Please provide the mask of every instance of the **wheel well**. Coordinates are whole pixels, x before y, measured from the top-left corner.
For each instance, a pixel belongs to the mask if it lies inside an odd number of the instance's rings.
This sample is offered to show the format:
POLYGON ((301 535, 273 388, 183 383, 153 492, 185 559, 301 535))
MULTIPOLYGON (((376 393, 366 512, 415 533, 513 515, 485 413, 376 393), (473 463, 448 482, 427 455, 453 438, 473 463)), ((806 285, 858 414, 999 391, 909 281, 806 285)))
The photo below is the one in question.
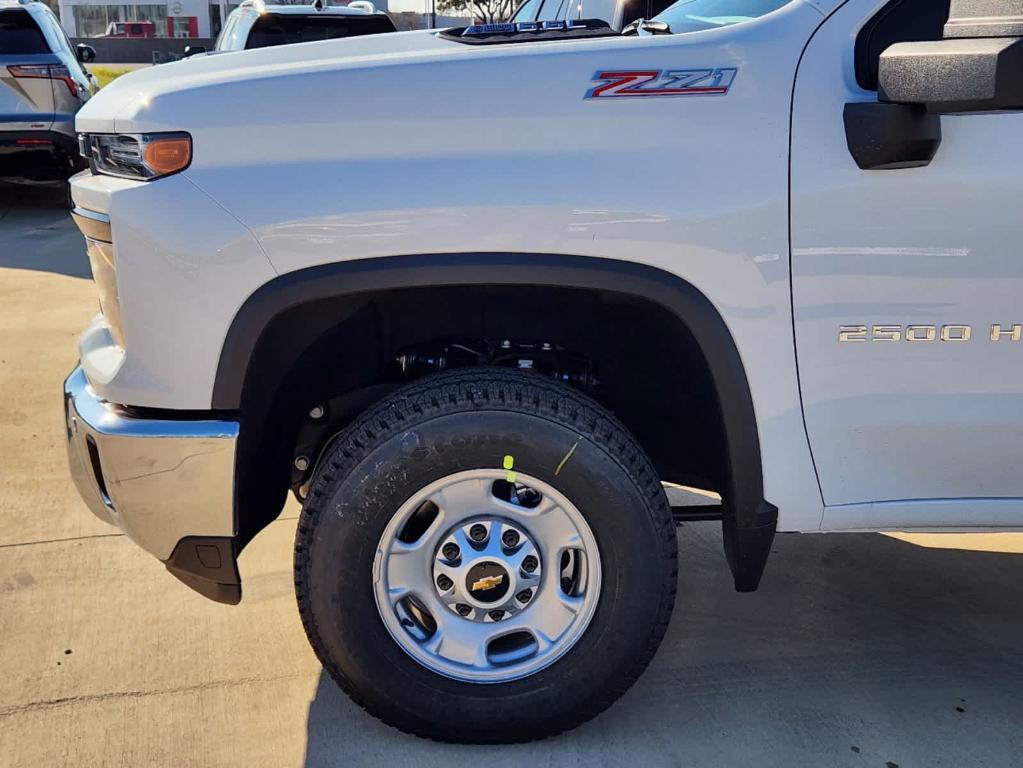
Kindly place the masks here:
MULTIPOLYGON (((592 267, 589 263, 603 260, 556 257, 537 271, 539 257, 496 255, 497 264, 470 264, 452 273, 458 260, 420 261, 416 256, 374 260, 369 277, 350 263, 335 265, 337 272, 286 275, 278 289, 257 292, 243 307, 228 334, 219 371, 213 406, 237 409, 240 423, 236 485, 239 549, 280 513, 289 488, 298 488, 330 436, 389 391, 425 371, 400 365, 399 358, 433 361, 454 343, 471 350, 511 343, 512 354, 470 361, 518 365, 518 345, 555 350, 577 373, 556 372, 611 410, 636 437, 664 480, 718 491, 724 499, 725 546, 739 586, 741 568, 756 571, 744 588, 754 588, 764 564, 742 550, 751 540, 736 533, 755 528, 772 537, 776 510, 763 500, 759 443, 748 385, 733 339, 713 306, 692 286, 652 268, 618 262, 592 267), (312 409, 329 402, 329 429, 308 430, 312 409), (384 274, 393 287, 367 289, 384 274), (305 470, 295 468, 298 454, 308 460, 305 470), (400 262, 386 273, 378 262, 400 262), (532 269, 524 280, 516 274, 524 268, 532 269), (415 285, 419 276, 434 283, 415 285)), ((538 375, 552 375, 560 363, 534 366, 538 375)))
POLYGON ((259 340, 242 394, 242 451, 251 444, 260 446, 247 455, 243 489, 257 480, 269 483, 242 508, 257 524, 275 516, 290 482, 295 453, 278 449, 295 446, 300 428, 313 408, 342 394, 347 396, 332 414, 341 426, 384 392, 416 375, 404 372, 396 361, 401 354, 419 350, 422 357, 454 340, 516 340, 558 347, 577 361, 588 363, 599 383, 585 389, 633 432, 665 480, 719 490, 727 476, 720 409, 704 357, 688 330, 665 309, 647 301, 605 292, 553 287, 515 286, 453 286, 403 289, 318 301, 295 309, 276 319, 259 340), (258 510, 249 505, 260 499, 275 499, 270 509, 258 510))

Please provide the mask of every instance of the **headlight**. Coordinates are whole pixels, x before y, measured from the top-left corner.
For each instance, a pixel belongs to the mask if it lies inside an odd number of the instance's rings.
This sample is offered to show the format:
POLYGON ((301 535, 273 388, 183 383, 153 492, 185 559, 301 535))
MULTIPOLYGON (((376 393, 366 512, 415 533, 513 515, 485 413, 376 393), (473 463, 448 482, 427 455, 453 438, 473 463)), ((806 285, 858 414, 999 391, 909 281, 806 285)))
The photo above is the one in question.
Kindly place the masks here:
POLYGON ((144 180, 149 180, 179 172, 188 167, 192 154, 191 137, 186 133, 154 133, 150 134, 87 134, 80 137, 80 152, 87 158, 94 173, 144 180))

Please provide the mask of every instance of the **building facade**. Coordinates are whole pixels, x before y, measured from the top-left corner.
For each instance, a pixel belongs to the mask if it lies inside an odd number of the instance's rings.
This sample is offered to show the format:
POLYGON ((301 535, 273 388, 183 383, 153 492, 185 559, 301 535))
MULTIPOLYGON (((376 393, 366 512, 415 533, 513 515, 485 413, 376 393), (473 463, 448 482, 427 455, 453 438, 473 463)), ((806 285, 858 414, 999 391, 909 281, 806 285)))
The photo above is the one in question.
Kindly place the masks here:
MULTIPOLYGON (((69 37, 89 37, 112 36, 131 37, 210 38, 218 35, 228 14, 239 5, 239 1, 217 0, 137 0, 129 4, 110 3, 106 0, 59 0, 59 18, 69 37)), ((379 10, 387 10, 387 0, 372 0, 379 10)), ((268 4, 275 2, 286 5, 286 0, 268 0, 268 4)), ((309 4, 312 0, 307 0, 297 4, 309 4)))

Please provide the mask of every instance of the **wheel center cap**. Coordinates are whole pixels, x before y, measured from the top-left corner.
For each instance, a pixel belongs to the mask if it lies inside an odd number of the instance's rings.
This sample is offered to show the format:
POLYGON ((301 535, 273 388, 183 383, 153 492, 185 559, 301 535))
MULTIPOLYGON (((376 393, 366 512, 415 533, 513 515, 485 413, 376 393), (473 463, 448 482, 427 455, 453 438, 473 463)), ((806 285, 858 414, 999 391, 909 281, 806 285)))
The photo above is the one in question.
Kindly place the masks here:
POLYGON ((495 561, 485 561, 476 564, 468 570, 466 577, 466 588, 469 594, 476 600, 482 603, 493 603, 501 600, 507 594, 511 581, 505 567, 495 561))

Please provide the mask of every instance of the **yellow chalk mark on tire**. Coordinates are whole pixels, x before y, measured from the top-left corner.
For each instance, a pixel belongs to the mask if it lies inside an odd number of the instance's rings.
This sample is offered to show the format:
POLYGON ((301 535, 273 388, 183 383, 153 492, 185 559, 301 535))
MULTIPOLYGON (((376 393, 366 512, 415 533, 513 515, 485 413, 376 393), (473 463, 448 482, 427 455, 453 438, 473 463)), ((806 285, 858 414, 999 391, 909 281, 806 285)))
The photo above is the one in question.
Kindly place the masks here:
POLYGON ((567 463, 574 453, 579 443, 578 439, 568 451, 559 463, 555 471, 555 476, 559 475, 561 471, 567 463))
POLYGON ((505 455, 503 461, 503 467, 507 472, 506 477, 506 481, 512 485, 516 482, 517 474, 513 471, 514 465, 514 457, 511 455, 505 455))

